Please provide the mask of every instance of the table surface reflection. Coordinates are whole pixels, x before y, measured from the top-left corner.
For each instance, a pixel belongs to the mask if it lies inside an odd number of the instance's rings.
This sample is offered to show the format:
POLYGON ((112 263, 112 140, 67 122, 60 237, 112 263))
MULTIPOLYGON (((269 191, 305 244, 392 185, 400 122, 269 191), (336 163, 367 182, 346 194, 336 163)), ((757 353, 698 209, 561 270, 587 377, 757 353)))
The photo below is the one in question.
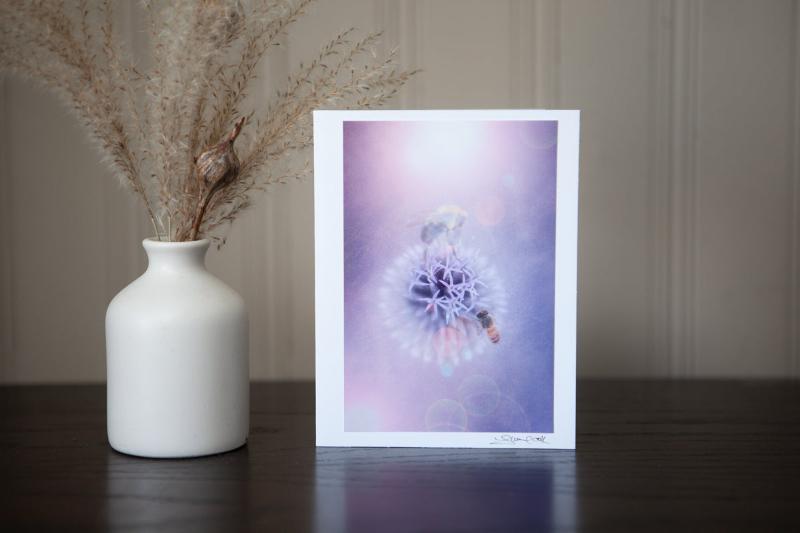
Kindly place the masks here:
POLYGON ((0 388, 0 525, 3 531, 305 531, 338 532, 447 531, 480 532, 502 531, 741 530, 800 530, 800 382, 660 381, 579 381, 577 451, 314 448, 314 392, 312 383, 254 383, 249 445, 227 454, 192 460, 145 460, 116 453, 108 447, 105 434, 105 389, 101 386, 16 386, 0 388))

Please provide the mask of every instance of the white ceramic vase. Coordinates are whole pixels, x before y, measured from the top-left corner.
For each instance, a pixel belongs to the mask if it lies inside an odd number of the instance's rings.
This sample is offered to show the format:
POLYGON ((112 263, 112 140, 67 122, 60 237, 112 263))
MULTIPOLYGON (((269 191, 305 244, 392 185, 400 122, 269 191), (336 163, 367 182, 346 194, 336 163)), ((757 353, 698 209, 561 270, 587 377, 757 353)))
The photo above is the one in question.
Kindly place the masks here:
POLYGON ((149 262, 146 272, 121 291, 110 303, 106 317, 107 366, 107 428, 110 445, 119 452, 146 457, 194 457, 224 452, 241 446, 247 441, 249 426, 248 320, 244 301, 236 292, 206 270, 205 256, 209 246, 209 240, 186 242, 161 242, 148 239, 143 242, 149 262))

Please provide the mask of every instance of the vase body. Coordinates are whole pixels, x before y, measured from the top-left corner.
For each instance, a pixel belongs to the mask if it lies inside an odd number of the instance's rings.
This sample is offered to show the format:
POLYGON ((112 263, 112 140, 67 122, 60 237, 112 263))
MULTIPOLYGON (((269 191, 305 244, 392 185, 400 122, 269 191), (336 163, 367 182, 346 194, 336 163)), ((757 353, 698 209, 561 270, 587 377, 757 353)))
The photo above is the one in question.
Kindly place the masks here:
POLYGON ((205 257, 210 241, 162 242, 147 239, 143 243, 149 262, 146 272, 121 291, 110 303, 106 316, 107 378, 107 426, 109 442, 116 451, 144 457, 191 457, 219 453, 240 447, 246 442, 249 430, 248 320, 244 301, 236 292, 205 269, 205 257))

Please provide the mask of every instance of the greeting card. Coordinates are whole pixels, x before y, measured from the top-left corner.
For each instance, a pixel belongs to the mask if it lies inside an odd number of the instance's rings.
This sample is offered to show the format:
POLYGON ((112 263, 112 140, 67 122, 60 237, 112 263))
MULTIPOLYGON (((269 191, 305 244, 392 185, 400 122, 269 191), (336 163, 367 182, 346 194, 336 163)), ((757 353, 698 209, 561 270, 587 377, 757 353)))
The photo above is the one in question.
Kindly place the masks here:
POLYGON ((575 356, 579 115, 577 111, 483 110, 479 111, 319 111, 314 113, 315 187, 317 444, 323 446, 406 446, 575 448, 575 356))

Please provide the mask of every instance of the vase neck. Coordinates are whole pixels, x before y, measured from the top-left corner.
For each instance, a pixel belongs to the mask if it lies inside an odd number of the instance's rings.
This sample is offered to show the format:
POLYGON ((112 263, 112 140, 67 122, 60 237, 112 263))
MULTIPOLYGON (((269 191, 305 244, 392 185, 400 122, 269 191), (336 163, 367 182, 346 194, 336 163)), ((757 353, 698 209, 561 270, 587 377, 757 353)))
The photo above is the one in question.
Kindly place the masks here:
POLYGON ((148 258, 148 271, 156 270, 169 271, 205 270, 205 257, 210 244, 208 240, 202 240, 186 242, 166 242, 147 239, 142 242, 148 258))

